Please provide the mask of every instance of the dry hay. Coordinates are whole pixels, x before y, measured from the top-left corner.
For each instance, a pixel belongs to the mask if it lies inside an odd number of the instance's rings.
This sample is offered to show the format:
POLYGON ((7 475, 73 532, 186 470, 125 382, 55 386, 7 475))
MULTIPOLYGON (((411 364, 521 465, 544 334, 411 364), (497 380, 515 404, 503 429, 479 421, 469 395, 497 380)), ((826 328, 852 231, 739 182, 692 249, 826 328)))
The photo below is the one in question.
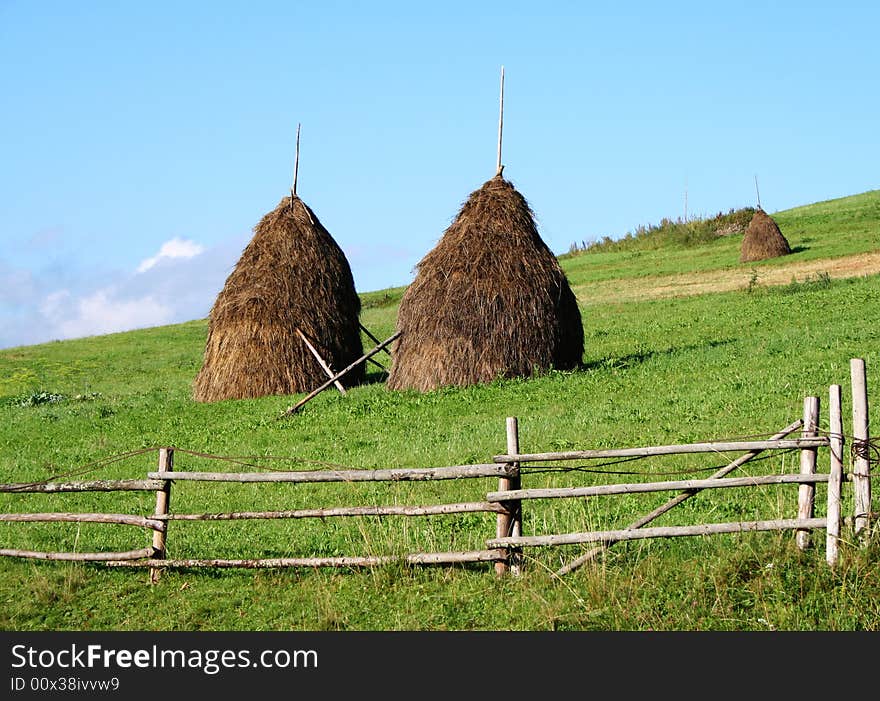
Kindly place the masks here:
POLYGON ((786 255, 792 252, 788 242, 782 234, 776 222, 759 207, 752 218, 746 230, 741 246, 740 262, 748 262, 768 259, 786 255))
POLYGON ((558 261, 539 235, 531 209, 522 195, 499 174, 471 194, 434 249, 418 263, 416 278, 407 289, 399 305, 397 329, 402 334, 395 347, 387 386, 393 390, 412 389, 426 391, 443 386, 463 386, 488 382, 500 377, 525 377, 546 369, 573 369, 580 364, 583 352, 583 327, 578 304, 558 261))
MULTIPOLYGON (((254 229, 254 235, 242 254, 211 309, 203 365, 193 384, 193 399, 204 402, 309 392, 325 382, 327 375, 297 333, 298 327, 334 371, 344 369, 363 354, 359 324, 360 300, 356 292, 349 264, 342 250, 306 204, 296 196, 285 196, 275 209, 264 216, 254 229)), ((339 381, 348 386, 364 381, 364 368, 361 363, 339 381)))

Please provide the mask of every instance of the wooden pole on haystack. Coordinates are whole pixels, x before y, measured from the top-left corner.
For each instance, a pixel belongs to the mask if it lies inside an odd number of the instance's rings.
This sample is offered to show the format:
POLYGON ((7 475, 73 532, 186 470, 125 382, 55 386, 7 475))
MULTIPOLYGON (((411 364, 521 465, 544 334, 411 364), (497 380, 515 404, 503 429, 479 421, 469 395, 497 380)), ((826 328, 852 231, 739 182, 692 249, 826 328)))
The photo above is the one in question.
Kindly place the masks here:
POLYGON ((501 68, 500 91, 499 121, 498 132, 497 161, 496 176, 500 176, 503 170, 502 159, 502 145, 503 123, 504 80, 504 68, 502 64, 501 68))
POLYGON ((294 198, 298 195, 296 193, 298 174, 298 168, 300 148, 300 134, 301 124, 298 123, 297 128, 295 150, 294 175, 291 190, 291 207, 294 198))
POLYGON ((762 209, 760 200, 760 196, 758 186, 758 182, 757 175, 755 175, 756 198, 757 203, 757 207, 758 209, 762 209))

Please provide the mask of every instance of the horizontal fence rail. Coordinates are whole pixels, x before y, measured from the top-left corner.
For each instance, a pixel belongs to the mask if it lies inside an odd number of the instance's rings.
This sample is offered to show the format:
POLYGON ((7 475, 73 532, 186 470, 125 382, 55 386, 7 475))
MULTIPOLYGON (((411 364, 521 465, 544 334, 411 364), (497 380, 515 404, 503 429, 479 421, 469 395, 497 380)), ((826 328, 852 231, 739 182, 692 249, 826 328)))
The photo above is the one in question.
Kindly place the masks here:
POLYGON ((7 556, 30 559, 37 559, 59 561, 88 562, 108 562, 134 560, 140 560, 153 557, 156 553, 153 546, 134 550, 121 552, 75 553, 67 553, 45 552, 10 549, 0 549, 0 556, 7 556))
POLYGON ((181 481, 229 482, 247 483, 266 482, 290 483, 330 482, 422 481, 505 476, 511 474, 511 467, 494 464, 468 465, 431 468, 366 470, 298 471, 263 473, 185 472, 152 472, 147 474, 151 479, 181 481))
POLYGON ((686 490, 699 490, 719 488, 745 487, 776 484, 807 484, 824 483, 829 481, 829 474, 783 474, 757 477, 746 477, 694 480, 685 480, 645 483, 633 483, 587 487, 539 488, 493 492, 487 493, 487 502, 501 502, 516 499, 567 498, 686 490))
POLYGON ((279 511, 190 514, 170 514, 153 517, 157 520, 176 521, 204 521, 317 518, 365 516, 419 516, 466 513, 491 512, 495 513, 506 512, 505 506, 487 501, 466 503, 419 506, 394 505, 384 506, 341 507, 279 511))
POLYGON ((493 457, 495 463, 560 461, 604 458, 645 457, 684 454, 717 453, 744 451, 785 450, 824 447, 829 446, 829 439, 825 437, 812 438, 725 442, 708 442, 688 444, 617 449, 589 450, 505 455, 497 455, 493 457))
POLYGON ((139 480, 100 480, 62 483, 28 483, 0 484, 0 493, 57 493, 90 492, 139 491, 154 491, 162 488, 163 482, 155 479, 139 480))
POLYGON ((0 522, 66 522, 89 523, 102 523, 137 526, 154 530, 160 530, 164 528, 164 524, 160 521, 135 515, 98 513, 72 513, 53 512, 49 513, 34 513, 0 514, 0 522))
POLYGON ((498 549, 452 552, 417 553, 400 556, 367 556, 291 558, 237 559, 155 559, 141 561, 121 560, 117 562, 110 561, 104 564, 111 567, 191 568, 192 567, 249 568, 303 567, 307 568, 330 567, 369 567, 392 564, 401 562, 413 565, 444 565, 502 561, 507 558, 507 550, 498 549))
POLYGON ((826 518, 812 518, 810 519, 785 519, 745 522, 707 524, 691 526, 653 527, 646 528, 588 532, 540 536, 529 536, 498 538, 487 541, 489 547, 534 546, 542 546, 576 544, 655 538, 763 531, 824 528, 827 522, 826 518))

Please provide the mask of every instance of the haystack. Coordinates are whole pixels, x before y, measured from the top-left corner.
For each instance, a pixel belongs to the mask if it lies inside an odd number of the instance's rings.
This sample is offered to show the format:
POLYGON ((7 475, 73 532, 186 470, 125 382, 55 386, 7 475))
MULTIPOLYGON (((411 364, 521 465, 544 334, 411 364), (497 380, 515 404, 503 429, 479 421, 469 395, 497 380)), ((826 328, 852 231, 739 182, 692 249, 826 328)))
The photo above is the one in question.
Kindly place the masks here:
POLYGON ((740 262, 748 262, 768 259, 786 255, 792 252, 788 242, 782 234, 776 222, 759 206, 755 212, 745 232, 741 246, 740 262))
POLYGON ((436 246, 418 263, 416 276, 399 304, 397 329, 402 334, 395 347, 387 386, 394 390, 411 389, 426 391, 443 386, 463 386, 493 381, 498 377, 527 377, 547 368, 572 369, 580 364, 583 352, 583 328, 578 304, 558 261, 540 237, 528 201, 499 173, 471 194, 436 246))
MULTIPOLYGON (((275 209, 265 215, 254 229, 254 236, 243 252, 211 309, 203 365, 194 382, 194 400, 206 402, 312 391, 327 380, 327 375, 297 332, 301 331, 333 370, 342 370, 363 354, 359 325, 360 299, 356 293, 350 266, 342 250, 308 206, 296 195, 284 197, 275 209)), ((360 364, 340 380, 348 386, 364 381, 364 366, 360 364)))

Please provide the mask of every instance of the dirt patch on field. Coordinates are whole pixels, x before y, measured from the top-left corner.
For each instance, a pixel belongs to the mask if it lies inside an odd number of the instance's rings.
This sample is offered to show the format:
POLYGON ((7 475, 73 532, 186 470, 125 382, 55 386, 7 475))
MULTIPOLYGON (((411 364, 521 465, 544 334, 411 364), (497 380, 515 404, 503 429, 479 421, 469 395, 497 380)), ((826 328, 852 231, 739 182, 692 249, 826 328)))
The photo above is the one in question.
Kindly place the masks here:
POLYGON ((750 285, 763 286, 787 285, 793 281, 802 282, 807 279, 826 274, 831 278, 841 278, 865 276, 880 273, 880 250, 856 255, 771 266, 749 266, 745 264, 735 269, 725 269, 665 276, 626 279, 625 283, 617 280, 592 283, 586 286, 578 286, 575 290, 580 304, 585 305, 611 301, 621 302, 703 294, 748 289, 750 285))

